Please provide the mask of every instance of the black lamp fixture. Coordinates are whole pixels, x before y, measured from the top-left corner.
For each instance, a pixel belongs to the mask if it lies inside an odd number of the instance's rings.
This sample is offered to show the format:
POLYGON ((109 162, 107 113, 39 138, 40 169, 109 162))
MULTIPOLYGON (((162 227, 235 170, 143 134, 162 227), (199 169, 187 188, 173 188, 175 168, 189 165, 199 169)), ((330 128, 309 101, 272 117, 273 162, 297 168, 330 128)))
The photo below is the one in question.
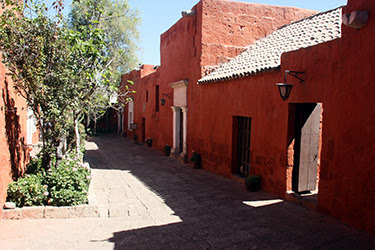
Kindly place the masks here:
POLYGON ((288 99, 290 95, 292 88, 295 85, 289 84, 286 81, 286 79, 288 74, 300 80, 300 83, 304 82, 305 80, 299 77, 298 74, 304 74, 304 72, 300 71, 295 71, 285 70, 284 81, 284 83, 277 83, 276 85, 278 86, 280 95, 283 100, 284 101, 288 99))
POLYGON ((162 97, 161 101, 161 105, 164 106, 166 101, 167 100, 163 97, 165 96, 171 99, 172 95, 171 97, 171 94, 162 94, 163 99, 162 97))

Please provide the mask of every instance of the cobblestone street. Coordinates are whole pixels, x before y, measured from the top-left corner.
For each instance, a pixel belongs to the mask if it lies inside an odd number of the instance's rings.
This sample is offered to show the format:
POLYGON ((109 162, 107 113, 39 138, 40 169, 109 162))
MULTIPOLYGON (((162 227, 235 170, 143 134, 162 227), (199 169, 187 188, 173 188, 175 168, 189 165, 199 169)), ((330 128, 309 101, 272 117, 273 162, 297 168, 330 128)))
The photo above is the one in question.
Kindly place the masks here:
POLYGON ((22 220, 18 221, 4 220, 0 221, 0 249, 162 249, 318 249, 375 249, 375 237, 344 224, 337 220, 289 202, 283 201, 277 197, 265 192, 247 192, 243 184, 200 170, 192 169, 191 165, 182 163, 155 150, 144 145, 133 144, 130 139, 113 135, 101 135, 87 143, 86 159, 94 170, 92 183, 100 211, 100 218, 22 220))

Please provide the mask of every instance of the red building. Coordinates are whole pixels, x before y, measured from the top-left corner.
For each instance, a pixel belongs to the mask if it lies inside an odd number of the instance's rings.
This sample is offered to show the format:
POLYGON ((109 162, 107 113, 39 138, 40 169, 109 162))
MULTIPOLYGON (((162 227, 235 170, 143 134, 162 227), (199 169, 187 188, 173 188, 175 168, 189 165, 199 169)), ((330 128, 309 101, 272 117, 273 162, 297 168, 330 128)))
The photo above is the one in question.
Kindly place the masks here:
POLYGON ((247 45, 270 34, 279 27, 299 19, 312 15, 315 11, 306 10, 295 8, 243 3, 229 1, 203 0, 193 7, 193 15, 188 15, 182 18, 166 32, 161 37, 161 66, 144 65, 139 69, 122 76, 123 84, 128 80, 135 82, 135 89, 138 93, 134 95, 135 102, 129 105, 132 110, 124 112, 123 131, 129 128, 129 119, 138 124, 137 132, 140 142, 152 137, 154 147, 161 148, 167 143, 171 145, 175 142, 174 153, 187 154, 187 134, 194 133, 193 127, 186 124, 192 115, 189 110, 193 110, 194 114, 200 114, 194 103, 195 97, 199 95, 200 87, 195 85, 201 77, 216 68, 217 64, 226 62, 246 49, 247 45), (161 105, 160 99, 166 99, 165 106, 161 105), (173 113, 170 107, 175 106, 173 113))
MULTIPOLYGON (((15 93, 11 77, 6 76, 7 71, 4 65, 0 61, 0 89, 1 93, 0 102, 0 181, 0 219, 1 221, 3 208, 7 193, 7 187, 10 182, 23 174, 29 159, 30 145, 38 141, 38 133, 35 126, 35 122, 33 118, 32 112, 27 109, 26 100, 22 97, 15 93)), ((0 15, 3 11, 0 7, 0 15)))
POLYGON ((155 147, 161 150, 166 143, 173 146, 173 153, 181 156, 190 155, 192 150, 201 153, 203 169, 228 177, 238 179, 249 174, 262 174, 262 189, 288 199, 292 199, 315 207, 325 213, 370 232, 375 233, 375 151, 375 125, 373 59, 375 55, 374 34, 375 22, 370 13, 375 10, 375 3, 363 0, 349 0, 348 6, 317 14, 297 9, 222 1, 207 1, 203 0, 193 8, 195 12, 193 16, 184 17, 161 36, 161 67, 146 66, 123 76, 122 81, 133 80, 137 92, 124 114, 123 130, 129 129, 129 123, 138 123, 138 128, 134 131, 142 141, 150 137, 155 147), (289 98, 281 99, 276 83, 288 83, 294 85, 289 98), (311 194, 306 203, 305 193, 311 194), (165 99, 165 105, 161 105, 160 99, 165 99), (238 56, 228 61, 228 57, 238 56))

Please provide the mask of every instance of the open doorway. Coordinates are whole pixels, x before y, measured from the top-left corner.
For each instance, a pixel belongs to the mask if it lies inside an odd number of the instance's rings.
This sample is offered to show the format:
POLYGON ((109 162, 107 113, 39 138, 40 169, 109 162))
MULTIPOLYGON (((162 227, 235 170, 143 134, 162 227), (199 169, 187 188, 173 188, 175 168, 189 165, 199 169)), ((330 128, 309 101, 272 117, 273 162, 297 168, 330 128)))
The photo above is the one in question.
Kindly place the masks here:
POLYGON ((293 191, 300 193, 312 191, 317 189, 317 182, 319 149, 321 110, 321 105, 316 103, 309 103, 305 104, 296 104, 295 134, 294 155, 293 180, 293 191))
POLYGON ((309 196, 316 202, 318 193, 318 188, 320 164, 320 151, 321 141, 322 119, 322 103, 298 103, 296 104, 290 104, 289 114, 289 143, 288 158, 289 166, 288 185, 287 189, 293 193, 302 197, 309 196))

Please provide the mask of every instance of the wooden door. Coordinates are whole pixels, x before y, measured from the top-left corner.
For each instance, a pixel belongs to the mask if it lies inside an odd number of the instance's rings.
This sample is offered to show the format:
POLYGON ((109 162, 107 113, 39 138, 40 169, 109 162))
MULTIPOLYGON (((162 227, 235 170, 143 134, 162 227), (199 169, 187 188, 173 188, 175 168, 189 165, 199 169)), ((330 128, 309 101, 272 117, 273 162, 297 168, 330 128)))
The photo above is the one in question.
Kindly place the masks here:
POLYGON ((293 190, 296 192, 304 192, 314 190, 316 189, 319 148, 321 109, 321 104, 311 103, 306 104, 296 104, 296 122, 295 126, 296 130, 295 138, 294 155, 293 182, 293 190))
POLYGON ((238 142, 237 149, 238 153, 237 164, 237 174, 238 174, 243 177, 247 177, 250 171, 250 148, 251 126, 251 118, 249 117, 238 117, 238 142))

